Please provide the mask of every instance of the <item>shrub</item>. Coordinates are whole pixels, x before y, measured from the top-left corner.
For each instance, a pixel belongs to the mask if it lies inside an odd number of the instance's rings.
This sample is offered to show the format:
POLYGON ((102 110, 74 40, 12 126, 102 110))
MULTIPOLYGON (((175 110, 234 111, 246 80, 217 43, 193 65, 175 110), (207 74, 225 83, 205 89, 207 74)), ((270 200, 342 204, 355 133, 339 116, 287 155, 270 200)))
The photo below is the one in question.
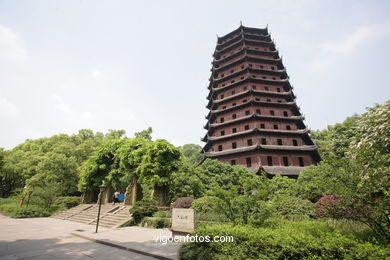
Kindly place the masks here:
POLYGON ((153 215, 153 217, 171 218, 171 211, 169 210, 160 210, 156 212, 153 215))
POLYGON ((148 199, 143 199, 143 200, 136 202, 134 206, 129 210, 132 215, 132 225, 136 225, 140 223, 144 217, 148 217, 151 216, 158 210, 156 206, 156 201, 148 199))
POLYGON ((295 219, 299 219, 303 220, 314 216, 314 212, 315 204, 309 201, 310 200, 305 200, 300 198, 288 196, 275 196, 270 203, 274 207, 276 216, 292 220, 295 219))
POLYGON ((41 217, 45 217, 49 216, 53 213, 52 212, 36 205, 30 205, 27 207, 23 206, 22 209, 19 205, 15 204, 2 204, 4 205, 0 205, 0 212, 5 215, 9 216, 13 218, 24 218, 41 217))
POLYGON ((217 243, 193 242, 185 244, 180 250, 180 259, 291 259, 352 259, 385 258, 384 250, 378 245, 372 243, 360 241, 351 236, 346 235, 320 221, 307 220, 299 222, 295 222, 283 220, 272 221, 270 227, 255 228, 252 226, 234 226, 226 224, 200 226, 195 233, 199 236, 233 236, 234 242, 217 243))
POLYGON ((216 201, 216 198, 211 196, 205 196, 194 200, 192 203, 191 208, 195 209, 197 211, 195 212, 200 212, 204 213, 213 212, 214 210, 215 205, 216 201))
POLYGON ((167 218, 155 217, 145 217, 141 222, 140 226, 144 227, 159 228, 170 228, 171 226, 171 219, 167 218))
POLYGON ((192 203, 194 200, 194 198, 188 197, 183 197, 179 198, 171 204, 171 207, 174 208, 190 208, 192 203))
POLYGON ((60 197, 55 200, 55 205, 59 206, 61 208, 68 209, 76 206, 80 204, 82 198, 78 197, 66 196, 68 197, 60 197))

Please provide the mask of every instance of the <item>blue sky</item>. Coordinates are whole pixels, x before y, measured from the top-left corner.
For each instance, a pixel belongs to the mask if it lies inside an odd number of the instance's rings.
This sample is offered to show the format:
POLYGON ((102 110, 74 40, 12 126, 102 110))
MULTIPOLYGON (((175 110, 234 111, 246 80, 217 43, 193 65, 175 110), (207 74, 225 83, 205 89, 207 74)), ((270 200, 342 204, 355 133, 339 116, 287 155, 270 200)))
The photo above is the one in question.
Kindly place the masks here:
POLYGON ((212 58, 216 42, 216 35, 223 35, 237 28, 241 22, 248 27, 268 27, 282 56, 297 97, 297 102, 306 117, 305 123, 312 129, 324 129, 327 125, 336 123, 355 113, 361 113, 376 103, 382 103, 390 98, 390 87, 388 82, 390 29, 390 1, 163 1, 134 1, 60 0, 34 1, 0 0, 0 147, 11 148, 27 139, 49 136, 58 133, 76 133, 79 129, 86 128, 105 132, 109 129, 125 129, 130 137, 134 132, 153 126, 155 138, 164 138, 176 145, 195 143, 201 144, 200 139, 205 133, 206 98, 212 58))

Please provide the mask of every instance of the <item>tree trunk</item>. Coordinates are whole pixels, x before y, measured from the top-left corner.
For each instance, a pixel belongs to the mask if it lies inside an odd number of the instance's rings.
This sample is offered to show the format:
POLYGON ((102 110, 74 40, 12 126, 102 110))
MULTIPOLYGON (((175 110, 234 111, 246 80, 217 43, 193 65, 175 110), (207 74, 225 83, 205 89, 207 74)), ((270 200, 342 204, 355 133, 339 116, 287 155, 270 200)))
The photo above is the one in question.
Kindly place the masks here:
POLYGON ((153 194, 153 198, 156 202, 157 200, 157 206, 170 206, 166 204, 170 203, 169 202, 169 188, 168 186, 164 186, 160 187, 156 186, 154 188, 153 194))
POLYGON ((134 175, 132 178, 131 183, 127 186, 125 196, 125 205, 134 205, 137 201, 141 200, 143 196, 142 192, 142 188, 140 184, 139 185, 137 176, 134 175))

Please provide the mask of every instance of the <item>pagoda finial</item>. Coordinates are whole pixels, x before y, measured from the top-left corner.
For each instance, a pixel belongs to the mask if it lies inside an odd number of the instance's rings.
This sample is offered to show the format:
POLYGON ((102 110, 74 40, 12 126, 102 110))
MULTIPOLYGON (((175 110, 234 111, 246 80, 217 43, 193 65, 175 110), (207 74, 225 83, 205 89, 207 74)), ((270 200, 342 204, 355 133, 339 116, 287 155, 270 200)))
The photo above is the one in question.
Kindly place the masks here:
POLYGON ((240 20, 240 28, 242 25, 242 20, 240 20))

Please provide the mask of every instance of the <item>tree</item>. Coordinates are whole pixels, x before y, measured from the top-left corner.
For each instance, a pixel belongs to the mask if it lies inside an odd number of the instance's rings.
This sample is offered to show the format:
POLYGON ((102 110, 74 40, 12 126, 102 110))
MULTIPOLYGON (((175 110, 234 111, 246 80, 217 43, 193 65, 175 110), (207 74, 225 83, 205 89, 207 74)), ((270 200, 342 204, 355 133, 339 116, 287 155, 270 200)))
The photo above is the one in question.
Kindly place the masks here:
POLYGON ((136 138, 143 138, 149 141, 153 140, 152 139, 152 135, 151 137, 152 131, 153 133, 152 127, 148 127, 147 129, 139 132, 137 132, 134 134, 136 138))
POLYGON ((202 148, 200 145, 194 144, 186 144, 181 147, 179 147, 185 159, 189 161, 189 162, 197 165, 198 164, 202 161, 204 157, 201 153, 202 148))
POLYGON ((140 180, 152 184, 154 188, 153 196, 160 206, 165 206, 169 201, 169 189, 172 183, 172 173, 178 170, 181 156, 180 150, 165 140, 161 139, 156 140, 156 141, 148 143, 146 147, 146 151, 142 159, 142 163, 137 169, 137 173, 140 177, 140 180))

